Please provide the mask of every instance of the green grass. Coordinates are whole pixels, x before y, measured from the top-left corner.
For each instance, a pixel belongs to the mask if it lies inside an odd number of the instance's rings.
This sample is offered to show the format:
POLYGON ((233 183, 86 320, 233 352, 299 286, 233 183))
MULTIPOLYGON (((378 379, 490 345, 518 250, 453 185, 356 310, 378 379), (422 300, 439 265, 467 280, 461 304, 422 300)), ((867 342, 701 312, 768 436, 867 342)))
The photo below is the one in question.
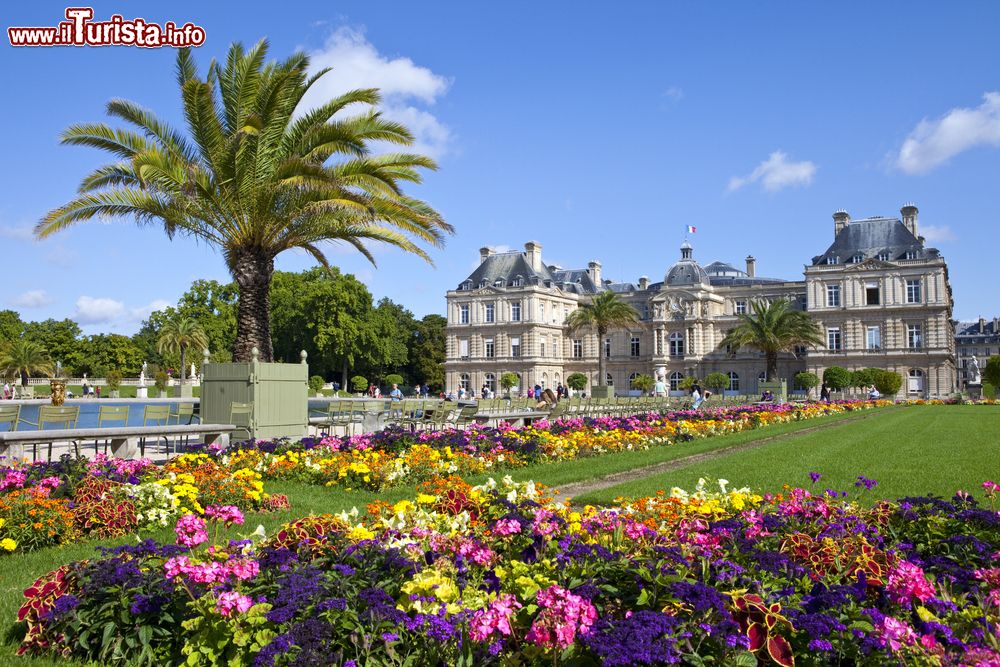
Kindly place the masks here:
POLYGON ((949 497, 957 490, 978 491, 983 480, 1000 477, 1000 410, 994 406, 918 406, 880 411, 862 422, 848 422, 826 430, 790 438, 750 451, 732 453, 665 473, 646 477, 574 498, 580 503, 605 504, 620 496, 639 497, 676 486, 691 490, 700 478, 712 479, 723 478, 738 486, 748 486, 756 490, 778 492, 786 484, 822 491, 828 488, 845 491, 865 502, 915 495, 934 494, 949 497), (859 474, 878 481, 878 487, 862 493, 854 485, 859 474), (821 473, 822 477, 814 486, 808 476, 813 471, 821 473))

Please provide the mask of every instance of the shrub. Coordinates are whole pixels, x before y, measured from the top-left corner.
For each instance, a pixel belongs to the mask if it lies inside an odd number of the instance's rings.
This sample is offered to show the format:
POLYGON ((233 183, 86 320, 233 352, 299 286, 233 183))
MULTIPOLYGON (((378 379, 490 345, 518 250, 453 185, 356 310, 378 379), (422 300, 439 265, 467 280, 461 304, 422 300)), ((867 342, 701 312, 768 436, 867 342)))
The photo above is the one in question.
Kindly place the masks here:
POLYGON ((826 369, 823 376, 823 381, 831 391, 838 391, 850 386, 852 386, 852 375, 850 371, 841 367, 833 366, 826 369))
POLYGON ((105 377, 109 390, 114 391, 118 391, 122 380, 122 374, 118 371, 109 371, 105 377))
POLYGON ((571 373, 566 379, 567 384, 572 390, 580 391, 586 388, 588 381, 586 375, 579 373, 571 373))
POLYGON ((368 386, 368 380, 362 376, 358 375, 351 378, 351 383, 352 389, 356 392, 363 392, 367 390, 368 386))
POLYGON ((728 375, 720 372, 713 372, 706 376, 704 383, 706 387, 707 387, 718 393, 729 387, 730 383, 728 375))
POLYGON ((873 384, 880 393, 886 396, 892 396, 899 392, 902 386, 902 377, 897 373, 886 370, 876 370, 873 384))
POLYGON ((168 374, 164 371, 160 370, 155 374, 154 379, 154 383, 156 387, 162 394, 165 390, 167 386, 168 378, 168 374))
POLYGON ((984 382, 982 386, 982 396, 983 398, 992 400, 996 398, 996 387, 989 382, 984 382))
POLYGON ((679 388, 686 391, 691 389, 692 386, 697 383, 697 379, 694 377, 684 377, 679 383, 679 388))
POLYGON ((323 377, 318 375, 314 375, 309 378, 308 384, 309 388, 313 394, 317 394, 321 392, 322 389, 325 384, 325 381, 323 377))
POLYGON ((1000 356, 991 356, 988 360, 981 372, 982 377, 984 381, 992 385, 994 388, 1000 386, 1000 356))
POLYGON ((644 374, 640 374, 631 383, 633 388, 642 392, 647 393, 652 390, 655 384, 655 381, 652 376, 644 374))
POLYGON ((114 538, 130 533, 138 526, 138 521, 135 502, 125 494, 123 484, 103 478, 89 477, 77 486, 72 510, 77 528, 82 532, 100 539, 114 538))
POLYGON ((404 379, 402 375, 396 374, 390 374, 385 377, 385 381, 387 385, 396 384, 402 386, 404 383, 404 379))
POLYGON ((878 369, 870 368, 856 370, 851 373, 851 387, 865 388, 874 384, 878 369))
POLYGON ((516 373, 510 372, 504 372, 500 378, 500 385, 503 390, 507 391, 519 384, 519 379, 516 373))
POLYGON ((808 393, 812 389, 820 384, 820 379, 816 374, 809 372, 801 372, 796 374, 794 378, 796 386, 800 387, 808 393))

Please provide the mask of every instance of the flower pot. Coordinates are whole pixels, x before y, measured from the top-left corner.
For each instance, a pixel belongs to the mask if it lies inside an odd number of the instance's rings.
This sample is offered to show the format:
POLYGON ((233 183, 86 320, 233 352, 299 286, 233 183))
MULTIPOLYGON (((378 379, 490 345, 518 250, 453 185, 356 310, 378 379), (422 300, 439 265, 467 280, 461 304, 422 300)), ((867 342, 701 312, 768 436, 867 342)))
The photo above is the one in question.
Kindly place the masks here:
POLYGON ((51 402, 52 406, 60 406, 64 404, 66 396, 66 384, 64 380, 50 380, 51 402))

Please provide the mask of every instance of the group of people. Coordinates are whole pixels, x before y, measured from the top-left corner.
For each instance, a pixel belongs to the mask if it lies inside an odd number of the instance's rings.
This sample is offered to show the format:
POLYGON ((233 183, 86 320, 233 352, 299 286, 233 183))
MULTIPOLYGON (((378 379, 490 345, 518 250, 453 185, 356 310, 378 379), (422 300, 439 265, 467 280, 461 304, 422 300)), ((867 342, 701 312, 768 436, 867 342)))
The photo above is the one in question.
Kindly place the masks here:
POLYGON ((12 400, 15 395, 15 386, 10 384, 9 382, 5 382, 3 387, 2 394, 0 394, 0 398, 7 400, 12 400))

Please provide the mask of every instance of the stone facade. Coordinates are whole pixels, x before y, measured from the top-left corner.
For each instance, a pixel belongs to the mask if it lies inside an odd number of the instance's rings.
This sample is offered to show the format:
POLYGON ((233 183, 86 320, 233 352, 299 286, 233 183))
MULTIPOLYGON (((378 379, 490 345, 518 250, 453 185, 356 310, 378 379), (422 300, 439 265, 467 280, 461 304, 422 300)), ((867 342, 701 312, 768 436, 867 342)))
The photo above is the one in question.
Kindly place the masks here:
POLYGON ((981 371, 983 370, 990 356, 1000 355, 1000 318, 994 318, 990 321, 981 318, 977 321, 956 323, 955 332, 955 340, 960 388, 966 389, 971 378, 967 370, 973 356, 976 357, 981 371))
POLYGON ((904 377, 903 394, 912 397, 945 396, 956 390, 955 345, 951 320, 952 301, 946 263, 937 250, 926 247, 917 230, 917 207, 901 208, 902 219, 870 218, 852 222, 845 212, 834 213, 834 243, 806 267, 804 280, 792 281, 757 276, 755 258, 747 256, 744 270, 718 261, 703 267, 694 259, 693 248, 685 241, 680 258, 658 283, 642 277, 634 284, 602 279, 600 262, 591 261, 585 269, 568 269, 543 263, 540 243, 527 242, 524 251, 497 253, 481 248, 479 268, 447 294, 447 341, 446 382, 449 391, 462 385, 477 393, 484 384, 497 390, 502 372, 518 373, 522 389, 537 384, 553 388, 573 372, 583 373, 596 385, 597 354, 606 354, 608 381, 624 394, 635 375, 664 373, 674 394, 682 377, 721 372, 731 377, 730 393, 757 394, 766 367, 763 355, 750 350, 719 350, 719 343, 753 300, 783 298, 813 315, 829 344, 823 349, 802 349, 779 356, 778 375, 792 387, 795 373, 808 370, 821 375, 828 366, 887 368, 904 377), (630 330, 616 330, 603 342, 593 333, 570 334, 563 323, 570 312, 595 293, 611 289, 636 308, 642 320, 630 330))

